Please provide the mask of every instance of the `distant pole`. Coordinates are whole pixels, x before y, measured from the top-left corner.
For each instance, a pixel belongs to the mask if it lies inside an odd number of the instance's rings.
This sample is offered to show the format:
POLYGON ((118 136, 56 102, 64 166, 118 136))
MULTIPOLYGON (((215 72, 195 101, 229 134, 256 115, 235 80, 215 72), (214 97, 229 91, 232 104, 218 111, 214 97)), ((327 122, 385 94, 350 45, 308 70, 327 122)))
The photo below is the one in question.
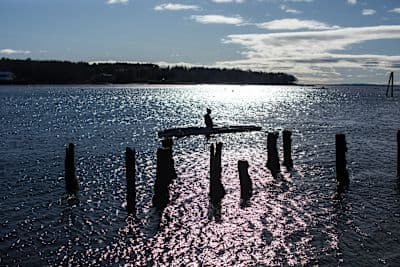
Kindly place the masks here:
POLYGON ((271 133, 268 133, 267 140, 267 149, 268 157, 266 166, 271 172, 275 179, 280 172, 280 165, 278 152, 277 145, 277 140, 279 136, 279 133, 275 132, 271 133))
POLYGON ((343 190, 349 183, 349 176, 346 165, 347 165, 346 157, 347 147, 345 136, 344 134, 337 134, 336 137, 336 174, 339 187, 339 189, 343 190))
POLYGON ((240 160, 238 162, 238 167, 240 183, 241 193, 241 198, 243 201, 247 201, 251 198, 252 194, 252 182, 249 175, 248 170, 249 165, 248 161, 240 160))
POLYGON ((400 179, 400 130, 398 130, 397 135, 397 175, 400 179))
POLYGON ((386 96, 387 97, 389 97, 389 92, 391 89, 391 97, 393 97, 393 92, 394 80, 393 82, 394 78, 394 73, 392 72, 391 71, 387 87, 386 96))
POLYGON ((127 146, 125 155, 126 165, 126 171, 127 193, 127 198, 126 196, 127 204, 127 208, 128 214, 136 214, 136 198, 135 177, 135 172, 136 174, 135 166, 136 162, 135 155, 135 151, 128 147, 127 146))
POLYGON ((393 90, 394 92, 394 72, 391 72, 391 97, 393 97, 393 92, 394 94, 393 90))
POLYGON ((292 137, 292 132, 288 130, 284 130, 283 133, 283 154, 284 158, 283 165, 287 167, 288 170, 290 170, 293 168, 292 151, 292 142, 291 135, 292 137))
POLYGON ((74 144, 70 143, 66 149, 65 164, 65 180, 66 190, 68 194, 76 194, 79 190, 79 183, 75 173, 75 164, 74 153, 75 155, 74 148, 74 144))

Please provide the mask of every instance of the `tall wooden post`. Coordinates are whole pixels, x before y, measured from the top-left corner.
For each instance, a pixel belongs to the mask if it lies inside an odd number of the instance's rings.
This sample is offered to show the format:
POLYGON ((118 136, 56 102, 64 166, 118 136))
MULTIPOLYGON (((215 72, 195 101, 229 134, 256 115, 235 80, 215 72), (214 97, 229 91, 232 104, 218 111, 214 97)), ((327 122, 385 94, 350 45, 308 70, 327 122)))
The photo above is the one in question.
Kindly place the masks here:
POLYGON ((337 134, 336 137, 336 174, 339 187, 339 189, 343 189, 348 186, 349 182, 349 176, 346 165, 347 165, 346 157, 347 147, 345 136, 344 134, 337 134))
POLYGON ((75 161, 74 157, 75 153, 74 148, 74 144, 70 143, 66 149, 65 164, 65 180, 66 190, 68 194, 76 194, 79 190, 79 183, 75 173, 75 161))
POLYGON ((173 180, 177 176, 174 167, 174 162, 172 156, 172 148, 159 148, 157 151, 157 163, 156 178, 154 186, 154 195, 152 200, 153 206, 159 210, 163 210, 167 206, 169 202, 169 186, 173 180))
POLYGON ((218 143, 216 146, 216 150, 214 153, 214 144, 211 145, 210 150, 210 188, 209 195, 212 203, 214 204, 218 204, 222 199, 225 196, 226 192, 222 184, 221 180, 222 168, 221 163, 222 147, 222 143, 218 143))
POLYGON ((292 142, 291 135, 292 137, 292 132, 288 130, 284 130, 283 133, 283 155, 284 159, 283 164, 289 170, 291 170, 293 167, 292 152, 292 142))
POLYGON ((267 153, 268 151, 267 167, 271 172, 274 178, 275 177, 276 178, 280 172, 280 165, 278 153, 277 144, 277 140, 279 136, 279 133, 275 132, 271 133, 268 133, 267 140, 267 153))
POLYGON ((241 198, 243 201, 247 201, 251 198, 252 194, 252 182, 249 175, 248 171, 248 167, 249 167, 248 161, 240 160, 238 162, 238 167, 240 183, 241 191, 241 198))
POLYGON ((390 95, 392 97, 393 97, 394 83, 394 73, 392 72, 391 71, 387 87, 386 96, 389 97, 389 91, 391 92, 390 95))
POLYGON ((128 147, 127 146, 125 155, 126 165, 126 174, 127 190, 127 194, 126 198, 127 202, 127 208, 128 214, 136 214, 136 197, 135 178, 136 168, 135 151, 128 147))

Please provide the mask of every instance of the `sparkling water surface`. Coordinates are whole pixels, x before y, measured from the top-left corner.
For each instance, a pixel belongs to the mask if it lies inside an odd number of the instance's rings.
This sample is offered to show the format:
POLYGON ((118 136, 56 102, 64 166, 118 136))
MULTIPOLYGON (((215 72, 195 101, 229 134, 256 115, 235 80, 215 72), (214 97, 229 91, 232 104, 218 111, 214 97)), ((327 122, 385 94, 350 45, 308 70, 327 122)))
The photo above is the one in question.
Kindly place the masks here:
MULTIPOLYGON (((311 87, 203 85, 189 86, 161 86, 136 85, 126 86, 0 86, 0 266, 21 265, 25 266, 60 265, 83 266, 93 265, 180 266, 289 266, 310 265, 331 266, 400 265, 400 193, 396 176, 397 145, 396 134, 400 126, 399 95, 387 100, 384 87, 331 87, 324 89, 311 87), (212 108, 214 121, 218 125, 254 124, 264 127, 262 132, 217 135, 208 140, 202 136, 178 139, 175 143, 173 155, 178 176, 170 188, 171 202, 160 218, 151 206, 155 176, 156 150, 160 145, 156 132, 166 128, 193 126, 202 126, 206 106, 212 108), (286 129, 293 130, 293 157, 295 168, 291 173, 282 167, 282 177, 274 179, 265 165, 267 159, 266 142, 267 131, 286 129), (222 157, 222 181, 227 192, 223 200, 220 221, 211 215, 208 196, 209 184, 209 145, 218 141, 224 142, 222 157), (335 163, 335 133, 346 133, 349 150, 347 156, 351 182, 349 190, 340 198, 336 198, 335 163), (137 221, 127 216, 125 200, 126 189, 124 152, 127 145, 137 150, 137 221), (63 174, 65 146, 71 142, 76 144, 76 166, 81 188, 78 204, 67 201, 63 174), (237 167, 237 160, 248 160, 254 192, 248 207, 240 207, 240 188, 237 167)), ((282 158, 281 136, 278 141, 282 158)))

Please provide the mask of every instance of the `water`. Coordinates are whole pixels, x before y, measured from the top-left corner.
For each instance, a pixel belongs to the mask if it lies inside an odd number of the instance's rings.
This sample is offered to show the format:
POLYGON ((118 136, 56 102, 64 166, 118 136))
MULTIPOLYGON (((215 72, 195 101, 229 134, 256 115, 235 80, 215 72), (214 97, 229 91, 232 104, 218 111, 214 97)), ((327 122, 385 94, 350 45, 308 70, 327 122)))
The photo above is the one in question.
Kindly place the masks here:
POLYGON ((396 178, 396 133, 400 126, 399 97, 385 99, 385 88, 369 87, 338 87, 325 89, 297 87, 257 86, 145 86, 4 86, 0 87, 0 197, 0 265, 139 265, 208 266, 295 265, 400 265, 400 194, 396 178), (219 135, 207 141, 203 136, 179 139, 174 146, 174 156, 178 177, 171 186, 171 202, 160 219, 150 206, 155 176, 155 152, 160 143, 156 135, 157 131, 165 128, 201 125, 206 107, 212 107, 215 124, 223 125, 253 124, 262 126, 265 130, 289 128, 293 130, 293 156, 295 171, 289 173, 282 167, 282 179, 274 179, 266 168, 266 132, 219 135), (222 204, 220 222, 211 216, 208 194, 209 144, 218 141, 223 141, 223 183, 227 192, 222 204), (127 218, 125 207, 125 185, 124 151, 127 146, 137 148, 137 183, 138 221, 127 218), (342 199, 335 199, 335 133, 346 133, 349 150, 347 154, 351 183, 349 189, 342 199), (63 175, 65 145, 70 142, 76 143, 77 171, 81 186, 78 203, 68 203, 65 193, 63 175), (240 158, 249 161, 254 193, 249 206, 241 209, 237 162, 240 158))

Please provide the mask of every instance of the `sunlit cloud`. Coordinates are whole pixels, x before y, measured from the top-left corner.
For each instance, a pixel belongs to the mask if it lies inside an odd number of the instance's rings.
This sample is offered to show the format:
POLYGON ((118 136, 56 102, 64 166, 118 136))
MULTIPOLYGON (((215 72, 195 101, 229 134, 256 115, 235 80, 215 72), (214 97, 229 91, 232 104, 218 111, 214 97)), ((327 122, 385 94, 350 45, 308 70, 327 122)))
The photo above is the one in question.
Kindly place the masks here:
POLYGON ((296 30, 301 29, 318 30, 323 30, 340 28, 337 26, 331 26, 325 23, 313 20, 309 20, 289 19, 282 19, 278 20, 275 20, 258 24, 256 25, 260 28, 270 30, 296 30))
POLYGON ((195 5, 190 5, 175 3, 166 3, 158 5, 154 8, 154 10, 159 11, 169 10, 170 11, 189 10, 199 10, 200 8, 199 6, 195 5))
POLYGON ((357 4, 357 0, 347 0, 347 2, 348 4, 353 5, 357 4))
POLYGON ((372 9, 363 9, 362 11, 362 15, 366 16, 370 15, 374 15, 376 12, 376 10, 372 9))
POLYGON ((299 14, 303 12, 300 11, 292 8, 290 8, 285 5, 282 5, 280 6, 281 10, 282 10, 287 13, 295 14, 299 14))
POLYGON ((130 0, 107 0, 107 4, 127 4, 129 1, 130 0))
POLYGON ((364 27, 344 28, 318 31, 273 33, 263 34, 244 34, 228 35, 222 43, 240 45, 243 49, 242 54, 244 59, 217 62, 217 66, 236 67, 244 69, 254 69, 264 71, 280 71, 294 74, 303 81, 314 79, 314 81, 323 76, 334 78, 340 76, 338 70, 342 68, 373 69, 384 71, 395 68, 400 69, 400 56, 365 54, 355 55, 344 52, 352 45, 372 40, 395 39, 400 39, 400 25, 383 25, 385 26, 364 27))
POLYGON ((219 3, 243 3, 246 1, 244 0, 212 0, 212 2, 219 3))
POLYGON ((2 49, 0 50, 0 54, 10 55, 15 54, 30 54, 31 52, 32 51, 24 50, 17 50, 6 48, 7 49, 2 49))
POLYGON ((389 11, 389 12, 398 13, 400 14, 400 6, 399 8, 395 8, 389 11))
POLYGON ((221 15, 192 15, 190 18, 199 23, 206 24, 221 24, 240 25, 244 23, 244 22, 243 18, 239 16, 231 17, 229 17, 221 15))

